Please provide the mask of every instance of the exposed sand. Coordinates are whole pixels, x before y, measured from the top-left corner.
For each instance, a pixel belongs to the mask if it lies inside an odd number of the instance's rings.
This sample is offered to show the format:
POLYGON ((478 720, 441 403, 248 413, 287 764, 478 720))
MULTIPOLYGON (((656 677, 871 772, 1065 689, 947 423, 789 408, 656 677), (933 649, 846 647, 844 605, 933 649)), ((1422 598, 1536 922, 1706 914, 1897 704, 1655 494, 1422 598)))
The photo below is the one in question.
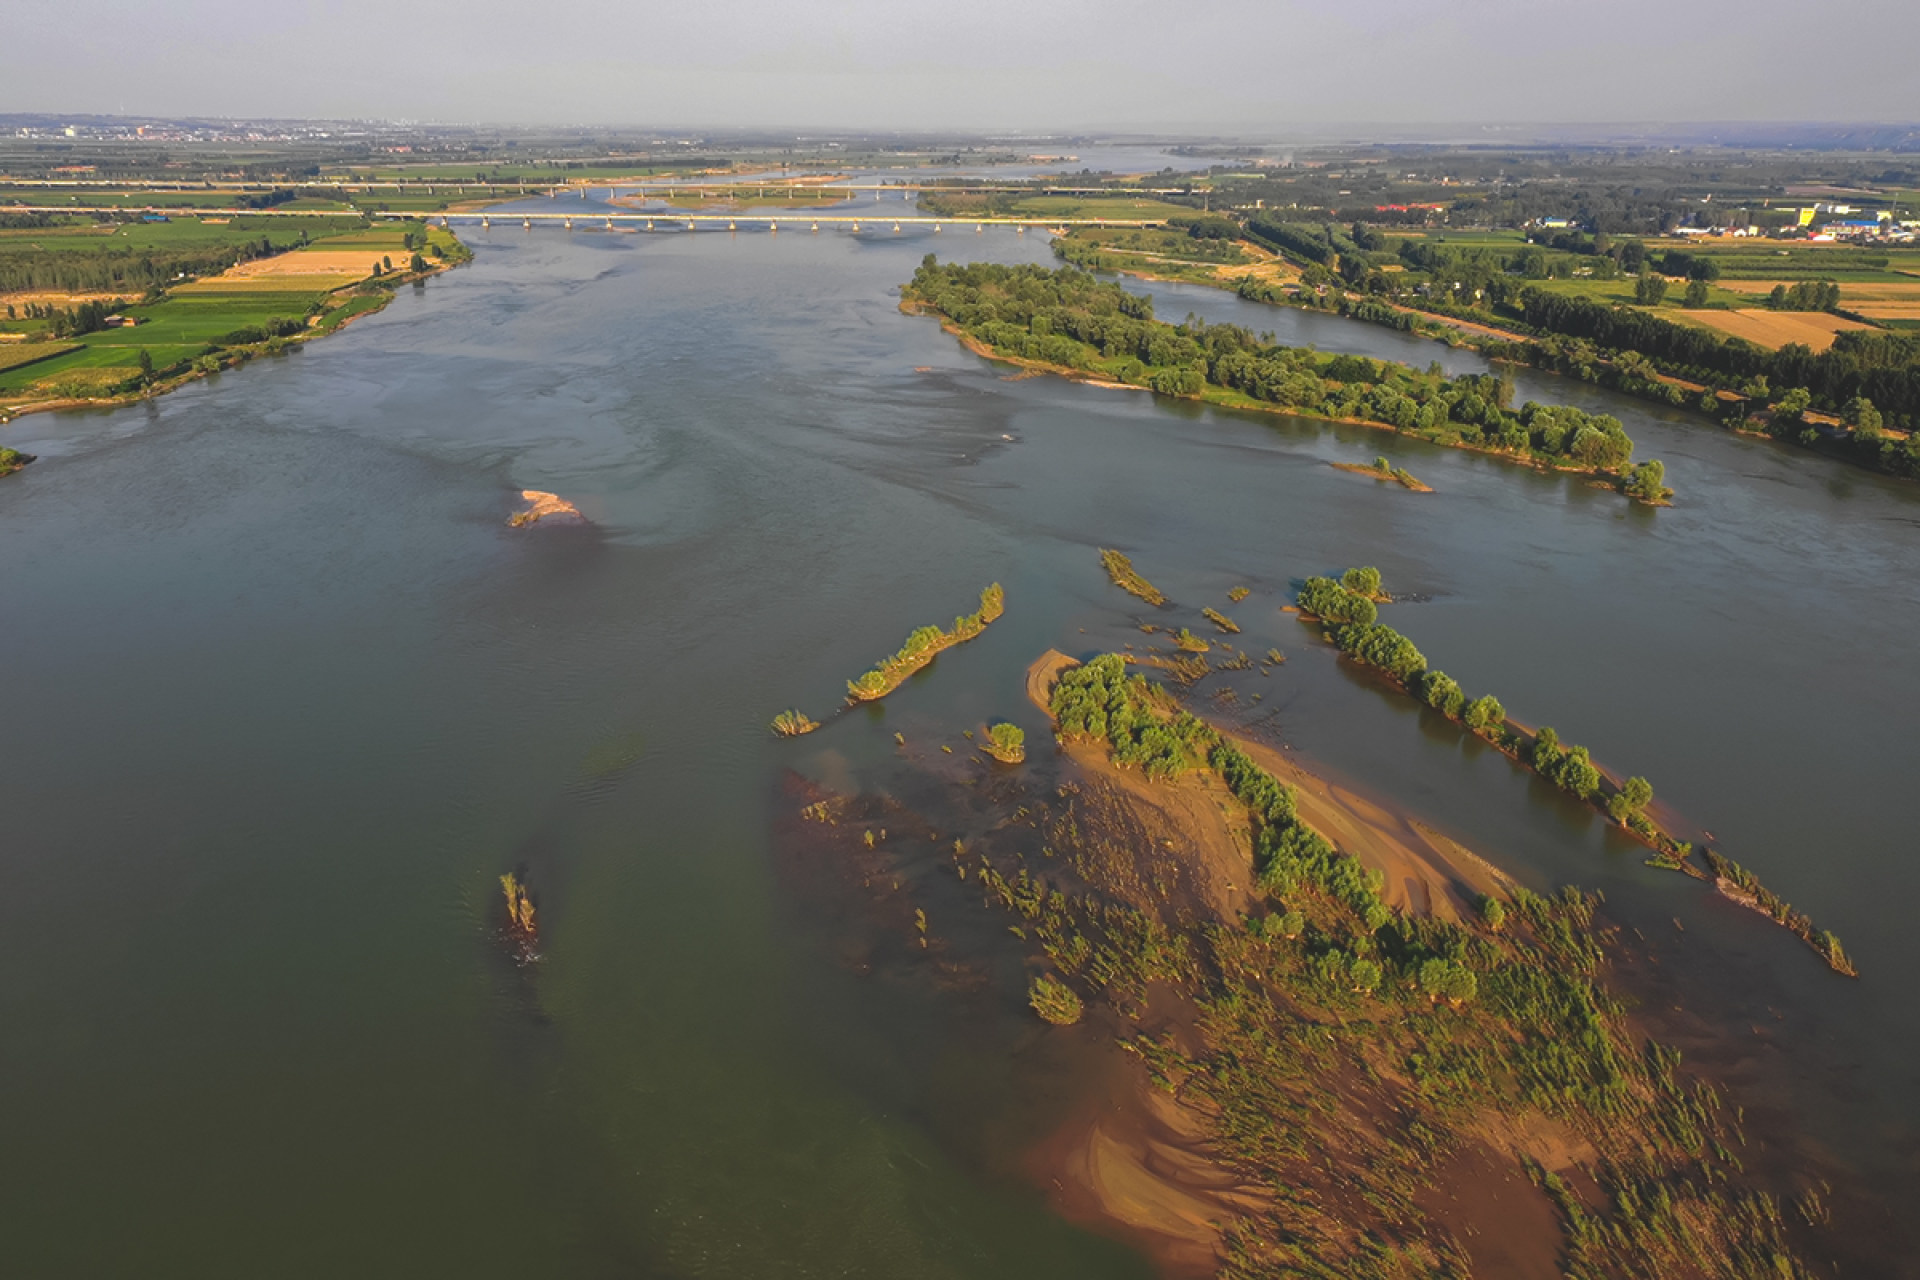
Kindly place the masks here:
MULTIPOLYGON (((1089 796, 1112 822, 1116 802, 1124 802, 1140 834, 1153 841, 1152 850, 1135 845, 1137 880, 1188 894, 1229 918, 1245 907, 1252 889, 1251 832, 1243 811, 1217 779, 1204 775, 1171 783, 1149 782, 1140 772, 1116 768, 1098 746, 1070 746, 1067 753, 1092 781, 1089 796), (1158 864, 1168 860, 1184 863, 1175 871, 1158 864), (1168 859, 1161 849, 1181 852, 1181 859, 1168 859)), ((1316 775, 1283 752, 1239 736, 1220 731, 1262 767, 1295 790, 1300 818, 1346 853, 1384 874, 1383 898, 1395 908, 1449 920, 1470 918, 1478 894, 1509 888, 1512 881, 1469 850, 1407 816, 1316 775)), ((1061 672, 1078 662, 1051 649, 1027 669, 1026 693, 1037 706, 1047 709, 1049 690, 1061 672)), ((1108 857, 1104 870, 1129 878, 1108 857)), ((1143 884, 1135 883, 1128 897, 1139 897, 1143 884)))
POLYGON ((519 527, 533 524, 545 519, 558 518, 564 521, 584 521, 584 517, 573 504, 551 493, 540 491, 522 491, 522 497, 529 505, 527 509, 514 514, 508 521, 510 526, 519 527))
POLYGON ((1087 1110, 1067 1123, 1030 1156, 1030 1165, 1048 1186, 1053 1207, 1065 1217, 1112 1231, 1139 1247, 1169 1276, 1213 1276, 1218 1269, 1219 1225, 1267 1205, 1262 1189, 1242 1185, 1216 1158, 1205 1136, 1204 1117, 1148 1083, 1134 1063, 1115 1071, 1109 1087, 1087 1110))

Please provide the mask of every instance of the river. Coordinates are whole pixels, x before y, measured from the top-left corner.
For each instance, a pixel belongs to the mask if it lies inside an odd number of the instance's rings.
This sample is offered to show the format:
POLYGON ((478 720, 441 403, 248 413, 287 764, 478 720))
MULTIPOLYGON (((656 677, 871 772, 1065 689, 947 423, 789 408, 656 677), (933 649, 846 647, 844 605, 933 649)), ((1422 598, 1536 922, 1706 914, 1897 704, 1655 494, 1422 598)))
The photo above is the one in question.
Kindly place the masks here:
MULTIPOLYGON (((1332 774, 1409 806, 1529 884, 1599 886, 1622 921, 1659 939, 1677 991, 1715 1004, 1754 1044, 1698 1043, 1896 1197, 1913 1188, 1920 1016, 1900 977, 1920 971, 1905 791, 1920 675, 1905 653, 1920 624, 1920 489, 1721 432, 1591 387, 1524 373, 1521 394, 1616 413, 1680 495, 1660 512, 1560 477, 1366 430, 1226 412, 1042 378, 1011 381, 896 300, 922 253, 1051 263, 1044 237, 1008 232, 633 235, 496 228, 473 236, 477 257, 337 335, 132 408, 24 417, 3 438, 44 460, 0 484, 7 817, 0 919, 12 948, 0 1066, 13 1101, 1 1185, 19 1274, 751 1276, 1145 1276, 1130 1250, 1056 1219, 1016 1166, 1050 1119, 1030 1081, 1071 1077, 1074 1051, 1007 1009, 964 1013, 846 959, 773 847, 782 773, 885 786, 896 733, 928 741, 1005 716, 1046 741, 1019 677, 1047 646, 1081 652, 1139 637, 1095 550, 1115 544, 1176 601, 1220 606, 1239 583, 1244 647, 1288 651, 1268 702, 1288 743, 1332 774), (1375 563, 1392 589, 1426 598, 1384 612, 1437 666, 1630 773, 1846 943, 1865 976, 1843 981, 1786 933, 1653 869, 1588 812, 1338 663, 1281 605, 1302 575, 1375 563), (953 618, 992 580, 1006 584, 1008 616, 889 699, 795 743, 772 740, 766 721, 787 705, 825 715, 854 676, 920 624, 953 618), (517 866, 541 898, 542 958, 521 968, 496 941, 498 875, 517 866), (592 527, 505 527, 521 487, 573 498, 592 527), (1380 452, 1436 488, 1424 497, 1332 470, 1380 452)), ((1478 359, 1402 333, 1153 284, 1164 319, 1192 310, 1334 349, 1480 368, 1478 359)))

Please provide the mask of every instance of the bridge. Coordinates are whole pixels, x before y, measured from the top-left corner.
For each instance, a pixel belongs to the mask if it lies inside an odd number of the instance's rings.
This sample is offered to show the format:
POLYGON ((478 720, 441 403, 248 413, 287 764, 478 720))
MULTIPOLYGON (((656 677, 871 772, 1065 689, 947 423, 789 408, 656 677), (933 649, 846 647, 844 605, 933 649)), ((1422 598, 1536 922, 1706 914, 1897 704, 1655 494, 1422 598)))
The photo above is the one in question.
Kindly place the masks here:
POLYGON ((895 232, 929 227, 937 234, 947 227, 984 232, 988 227, 1039 228, 1062 234, 1073 227, 1141 228, 1167 225, 1160 219, 1071 218, 1000 216, 964 217, 921 215, 765 213, 698 213, 597 209, 591 212, 472 211, 454 212, 311 210, 185 207, 179 208, 108 206, 11 206, 0 208, 13 213, 155 215, 171 218, 226 218, 254 216, 332 218, 359 216, 386 221, 437 221, 448 228, 457 222, 489 229, 497 222, 506 227, 518 222, 525 229, 556 226, 567 230, 684 231, 713 230, 774 232, 803 226, 807 231, 889 229, 895 232))
POLYGON ((548 196, 608 189, 631 191, 642 198, 692 194, 704 199, 786 196, 794 200, 850 197, 838 193, 875 193, 876 200, 896 191, 905 200, 908 193, 1061 195, 1072 196, 1159 196, 1200 194, 1206 188, 1191 186, 1155 187, 1072 186, 1041 183, 985 183, 953 178, 925 182, 837 181, 826 178, 765 180, 712 180, 632 177, 570 180, 561 184, 474 180, 354 181, 339 180, 210 182, 120 179, 32 179, 0 177, 0 187, 48 190, 136 191, 239 194, 279 190, 328 191, 343 195, 377 193, 503 197, 548 196))

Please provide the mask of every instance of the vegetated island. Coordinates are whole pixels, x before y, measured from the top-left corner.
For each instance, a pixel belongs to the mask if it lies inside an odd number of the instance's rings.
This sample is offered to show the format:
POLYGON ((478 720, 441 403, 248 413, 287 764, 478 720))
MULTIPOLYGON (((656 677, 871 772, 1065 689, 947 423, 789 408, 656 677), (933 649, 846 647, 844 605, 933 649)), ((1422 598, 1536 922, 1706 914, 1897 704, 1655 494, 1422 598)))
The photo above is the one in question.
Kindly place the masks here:
POLYGON ((1381 870, 1339 849, 1314 823, 1343 823, 1370 857, 1400 853, 1366 827, 1381 811, 1295 790, 1279 753, 1215 730, 1111 653, 1081 664, 1056 652, 1029 670, 1028 692, 1049 711, 1071 766, 1053 798, 1019 797, 1042 850, 955 850, 954 871, 1005 912, 1030 959, 1029 1002, 1042 1020, 1065 1027, 1089 1019, 1136 1061, 1142 1092, 1109 1102, 1048 1171, 1058 1195, 1147 1236, 1165 1261, 1231 1279, 1367 1280, 1470 1275, 1506 1249, 1585 1280, 1811 1278, 1788 1235, 1788 1216, 1824 1219, 1820 1192, 1776 1193, 1751 1171, 1741 1112, 1710 1082, 1680 1068, 1678 1051, 1644 1039, 1609 980, 1614 933, 1595 916, 1596 898, 1572 887, 1550 898, 1514 886, 1463 851, 1428 841, 1418 874, 1441 882, 1391 899, 1381 870), (1458 1193, 1464 1185, 1501 1186, 1496 1201, 1458 1193))
POLYGON ((13 474, 36 460, 36 457, 11 448, 0 448, 0 477, 13 474))
POLYGON ((1167 603, 1167 597, 1134 569, 1129 557, 1117 550, 1103 548, 1100 552, 1102 562, 1114 584, 1149 604, 1159 608, 1167 603))
POLYGON ((1385 456, 1378 456, 1372 465, 1334 462, 1330 464, 1336 469, 1366 476, 1379 480, 1392 481, 1413 492, 1430 493, 1434 490, 1419 480, 1406 470, 1395 466, 1385 456))
POLYGON ((1856 968, 1833 933, 1816 929, 1811 919, 1767 889, 1751 871, 1711 849, 1703 851, 1704 869, 1692 858, 1693 844, 1676 839, 1647 813, 1654 789, 1644 777, 1629 777, 1617 784, 1593 763, 1585 746, 1563 746, 1551 726, 1530 732, 1507 718, 1503 705, 1492 694, 1469 700, 1456 680, 1428 666, 1425 658, 1407 637, 1377 620, 1378 569, 1349 569, 1340 581, 1325 577, 1307 578, 1296 599, 1302 618, 1324 623, 1326 635, 1342 653, 1384 674, 1400 688, 1486 740, 1521 765, 1595 807, 1656 851, 1649 864, 1711 882, 1724 896, 1759 911, 1802 939, 1838 973, 1857 977, 1856 968))
POLYGON ((1004 613, 1004 591, 998 582, 982 590, 979 609, 974 614, 957 617, 950 631, 932 625, 921 627, 910 634, 899 651, 847 685, 849 702, 856 703, 876 700, 885 697, 912 675, 932 662, 940 652, 973 638, 1004 613))
POLYGON ((800 736, 816 731, 821 725, 797 709, 787 709, 776 715, 771 723, 771 727, 776 734, 787 737, 800 736))
POLYGON ((1024 762, 1026 755, 1024 730, 1010 723, 1000 722, 989 727, 985 742, 981 744, 980 749, 1004 764, 1019 764, 1024 762))
POLYGON ((525 884, 511 871, 499 877, 508 914, 504 935, 522 964, 537 959, 538 932, 535 907, 525 884))
POLYGON ((1657 459, 1632 465, 1633 443, 1617 419, 1565 406, 1526 404, 1514 412, 1510 376, 1419 372, 1405 365, 1266 342, 1239 325, 1209 325, 1193 316, 1178 327, 1153 318, 1153 302, 1073 267, 941 264, 929 254, 902 293, 903 310, 932 312, 971 349, 982 355, 1083 380, 1149 388, 1156 392, 1225 406, 1314 417, 1390 430, 1540 468, 1586 474, 1637 501, 1661 505, 1673 496, 1657 459))

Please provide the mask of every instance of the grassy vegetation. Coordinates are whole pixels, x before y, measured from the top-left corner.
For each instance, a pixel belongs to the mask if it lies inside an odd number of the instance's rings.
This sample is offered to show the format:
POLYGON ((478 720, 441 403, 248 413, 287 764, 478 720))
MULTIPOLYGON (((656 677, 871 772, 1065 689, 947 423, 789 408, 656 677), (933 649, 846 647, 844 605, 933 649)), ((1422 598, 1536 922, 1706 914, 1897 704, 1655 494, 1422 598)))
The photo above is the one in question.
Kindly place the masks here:
MULTIPOLYGON (((1374 602, 1344 582, 1316 576, 1307 580, 1296 598, 1303 614, 1327 623, 1327 637, 1346 655, 1391 677, 1408 693, 1492 744, 1561 789, 1589 803, 1656 850, 1651 864, 1713 881, 1724 893, 1749 902, 1810 945, 1836 971, 1853 977, 1857 973, 1835 934, 1816 929, 1811 919, 1764 888, 1750 872, 1709 850, 1704 871, 1692 858, 1693 847, 1662 828, 1647 811, 1655 793, 1646 778, 1630 777, 1616 784, 1594 764, 1586 747, 1562 745, 1555 730, 1544 726, 1530 735, 1509 721, 1502 703, 1488 694, 1471 701, 1453 678, 1429 668, 1425 658, 1407 637, 1378 621, 1374 602)), ((1372 573, 1377 584, 1377 570, 1349 570, 1347 577, 1372 573)))
POLYGON ((818 723, 797 709, 791 709, 780 712, 773 720, 771 726, 774 732, 782 736, 800 736, 815 731, 820 727, 818 723))
POLYGON ((1431 488, 1404 469, 1394 466, 1385 456, 1378 456, 1370 466, 1363 466, 1358 464, 1338 463, 1333 464, 1336 468, 1359 474, 1369 475, 1377 479, 1395 482, 1412 491, 1419 492, 1432 492, 1431 488))
POLYGON ((973 614, 956 617, 951 631, 926 625, 912 632, 898 651, 855 680, 847 682, 849 701, 858 703, 883 698, 913 674, 931 663, 940 652, 971 639, 1004 613, 1004 593, 1001 585, 995 582, 981 592, 979 609, 973 614))
POLYGON ((1103 565, 1113 583, 1134 596, 1155 607, 1164 606, 1168 599, 1155 587, 1135 570, 1129 557, 1115 549, 1102 549, 1100 553, 1103 565))
POLYGON ((1461 924, 1398 913, 1380 899, 1380 879, 1299 820, 1293 791, 1111 654, 1063 673, 1052 706, 1062 739, 1102 743, 1116 764, 1162 780, 1199 772, 1222 784, 1252 826, 1260 899, 1230 921, 1170 919, 979 859, 976 879, 1043 954, 1052 972, 1030 983, 1029 1002, 1046 1021, 1067 1025, 1104 1005, 1158 1087, 1188 1104, 1218 1160, 1264 1201, 1225 1224, 1221 1277, 1374 1280, 1470 1275, 1470 1255, 1429 1193, 1458 1154, 1497 1151, 1527 1167, 1560 1218, 1567 1276, 1695 1280, 1808 1279, 1812 1274, 1786 1237, 1786 1213, 1799 1206, 1749 1185, 1738 1114, 1712 1085, 1681 1072, 1676 1050, 1640 1039, 1607 979, 1610 935, 1595 916, 1596 899, 1572 887, 1551 899, 1522 890, 1482 901, 1478 918, 1461 924))

